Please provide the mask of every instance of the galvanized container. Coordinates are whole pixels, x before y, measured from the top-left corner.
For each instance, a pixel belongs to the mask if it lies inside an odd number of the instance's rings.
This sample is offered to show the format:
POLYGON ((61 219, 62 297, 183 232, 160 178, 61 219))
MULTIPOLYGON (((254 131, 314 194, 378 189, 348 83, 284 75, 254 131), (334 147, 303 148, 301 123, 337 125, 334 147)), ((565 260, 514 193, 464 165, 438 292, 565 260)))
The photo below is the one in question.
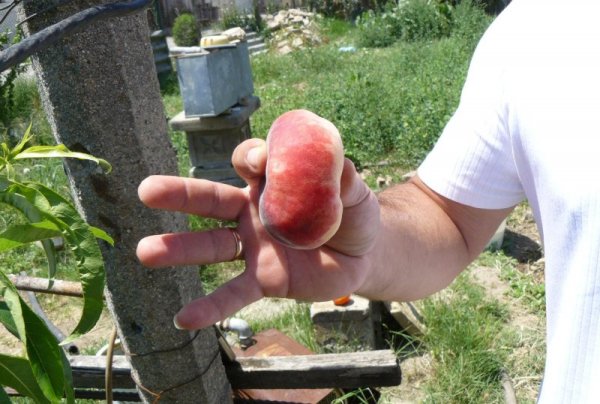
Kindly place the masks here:
POLYGON ((181 53, 173 56, 176 61, 178 78, 184 106, 185 117, 203 117, 218 116, 236 104, 243 98, 253 94, 253 87, 249 56, 246 42, 241 43, 221 46, 192 53, 181 53))
POLYGON ((237 44, 237 50, 238 68, 240 75, 240 98, 245 97, 250 97, 254 92, 253 82, 248 47, 248 43, 244 41, 237 44))

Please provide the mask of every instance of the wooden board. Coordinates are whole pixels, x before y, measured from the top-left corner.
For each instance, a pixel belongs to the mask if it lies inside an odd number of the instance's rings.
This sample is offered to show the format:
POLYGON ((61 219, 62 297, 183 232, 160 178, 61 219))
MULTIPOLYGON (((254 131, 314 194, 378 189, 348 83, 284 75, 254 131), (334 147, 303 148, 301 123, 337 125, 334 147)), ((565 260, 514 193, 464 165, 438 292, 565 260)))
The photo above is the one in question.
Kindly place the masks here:
MULTIPOLYGON (((234 389, 325 388, 352 388, 394 386, 400 384, 401 374, 396 355, 390 350, 334 354, 279 356, 261 358, 253 357, 241 357, 235 362, 225 366, 228 377, 234 389)), ((81 355, 69 358, 74 374, 75 387, 103 388, 104 382, 105 357, 81 355)), ((113 381, 115 388, 135 388, 130 373, 130 366, 124 356, 115 356, 113 364, 113 381)))
MULTIPOLYGON (((260 358, 275 356, 308 355, 313 354, 308 348, 300 344, 284 334, 274 329, 270 329, 259 333, 254 336, 255 344, 244 350, 237 347, 232 347, 235 353, 237 358, 247 358, 249 357, 260 358)), ((262 400, 269 401, 293 403, 320 403, 333 394, 333 389, 249 389, 234 390, 234 397, 237 402, 262 400)))

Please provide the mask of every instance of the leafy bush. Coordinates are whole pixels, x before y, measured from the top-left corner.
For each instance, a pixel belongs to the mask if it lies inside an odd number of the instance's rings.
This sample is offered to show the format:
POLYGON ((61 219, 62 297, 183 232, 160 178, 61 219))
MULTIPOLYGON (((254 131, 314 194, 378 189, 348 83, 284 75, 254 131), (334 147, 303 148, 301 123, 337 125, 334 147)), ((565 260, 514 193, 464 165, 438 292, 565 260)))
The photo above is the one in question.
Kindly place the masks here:
MULTIPOLYGON (((87 224, 70 202, 54 190, 39 183, 18 179, 20 173, 15 168, 22 160, 46 158, 77 158, 94 161, 110 172, 110 165, 105 161, 86 154, 71 151, 63 145, 26 147, 31 139, 29 128, 19 143, 12 148, 5 143, 0 144, 0 203, 20 212, 26 222, 6 225, 0 233, 0 252, 5 252, 40 242, 47 259, 49 280, 54 280, 58 265, 58 255, 51 238, 62 237, 77 260, 77 267, 84 294, 84 304, 78 324, 64 343, 74 340, 92 329, 100 317, 103 308, 104 266, 96 237, 112 244, 112 238, 103 231, 87 224)), ((0 371, 0 402, 7 402, 8 398, 2 386, 10 387, 37 402, 60 403, 64 396, 69 404, 74 402, 71 370, 62 348, 45 324, 24 301, 7 275, 12 269, 3 266, 0 270, 0 324, 23 343, 26 350, 26 357, 0 354, 0 370, 9 368, 10 372, 0 371)))
POLYGON ((381 11, 387 4, 395 4, 395 0, 327 0, 323 1, 315 0, 311 0, 309 3, 310 9, 327 17, 344 19, 349 21, 353 21, 360 15, 368 11, 381 11))
POLYGON ((395 11, 398 31, 397 34, 399 38, 408 41, 437 39, 448 35, 450 31, 451 8, 448 4, 434 0, 404 0, 395 11))
POLYGON ((173 29, 173 38, 177 46, 197 46, 200 39, 196 19, 191 13, 184 13, 175 18, 173 29))
POLYGON ((352 23, 344 20, 338 19, 329 18, 325 19, 320 19, 320 32, 330 41, 347 36, 353 28, 352 23))
POLYGON ((482 33, 491 22, 493 18, 486 13, 482 4, 473 0, 463 0, 452 10, 452 20, 451 25, 452 35, 465 39, 469 46, 474 46, 479 39, 482 33))
MULTIPOLYGON (((15 98, 15 86, 18 76, 24 69, 24 64, 18 64, 9 69, 0 76, 0 130, 10 130, 14 119, 18 114, 15 98)), ((6 31, 4 32, 0 32, 0 51, 8 47, 12 44, 17 43, 20 39, 20 33, 17 33, 11 41, 10 32, 6 31)))
POLYGON ((360 16, 357 20, 358 34, 357 44, 361 47, 386 47, 394 43, 397 39, 393 33, 393 26, 387 23, 386 18, 382 15, 378 15, 372 11, 368 11, 360 16))
POLYGON ((395 7, 388 7, 382 12, 369 11, 361 15, 357 20, 357 25, 359 29, 359 45, 365 47, 382 47, 389 46, 397 40, 412 41, 437 39, 449 35, 451 30, 452 8, 448 3, 431 0, 405 0, 395 7))
POLYGON ((236 27, 240 27, 244 29, 258 32, 262 31, 263 27, 262 21, 260 18, 260 14, 255 12, 253 15, 241 13, 234 7, 223 10, 220 23, 221 28, 225 30, 231 28, 236 27))

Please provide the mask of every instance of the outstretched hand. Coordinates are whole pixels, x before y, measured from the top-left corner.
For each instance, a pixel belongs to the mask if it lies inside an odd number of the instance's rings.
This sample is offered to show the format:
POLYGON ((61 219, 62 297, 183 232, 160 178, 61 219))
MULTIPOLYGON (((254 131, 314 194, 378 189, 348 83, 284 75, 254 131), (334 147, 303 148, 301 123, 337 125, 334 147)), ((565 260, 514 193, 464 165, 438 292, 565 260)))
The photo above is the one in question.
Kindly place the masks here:
MULTIPOLYGON (((242 189, 227 185, 204 180, 178 177, 150 176, 139 185, 139 197, 148 207, 188 213, 210 218, 238 222, 237 230, 243 245, 242 258, 245 262, 245 271, 210 294, 192 301, 183 307, 175 317, 175 323, 178 328, 195 329, 206 327, 233 314, 245 306, 266 296, 318 301, 333 299, 357 291, 363 284, 371 266, 367 255, 373 248, 380 226, 378 201, 374 194, 362 180, 349 160, 345 160, 341 183, 341 199, 344 207, 341 225, 337 232, 325 245, 313 250, 296 250, 278 243, 267 232, 259 220, 258 208, 260 180, 264 177, 267 155, 264 140, 250 139, 239 145, 233 153, 232 165, 249 186, 242 189)), ((144 238, 138 243, 137 254, 143 265, 153 268, 181 265, 199 265, 230 261, 236 255, 236 241, 231 230, 226 227, 199 232, 155 235, 144 238)))

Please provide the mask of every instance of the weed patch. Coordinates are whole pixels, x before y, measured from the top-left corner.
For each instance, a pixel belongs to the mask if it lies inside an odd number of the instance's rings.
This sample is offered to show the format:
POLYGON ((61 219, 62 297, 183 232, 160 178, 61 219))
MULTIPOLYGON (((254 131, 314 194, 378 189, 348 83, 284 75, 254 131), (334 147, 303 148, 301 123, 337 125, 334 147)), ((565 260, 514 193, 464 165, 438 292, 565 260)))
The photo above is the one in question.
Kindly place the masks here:
POLYGON ((426 320, 427 330, 425 337, 425 343, 434 358, 434 376, 426 385, 427 402, 471 403, 476 402, 499 402, 502 398, 502 390, 500 384, 500 377, 508 357, 507 341, 514 339, 513 333, 503 327, 507 321, 507 311, 496 301, 489 300, 481 287, 472 283, 468 278, 468 274, 462 274, 452 285, 449 292, 425 300, 423 306, 423 315, 426 320))

